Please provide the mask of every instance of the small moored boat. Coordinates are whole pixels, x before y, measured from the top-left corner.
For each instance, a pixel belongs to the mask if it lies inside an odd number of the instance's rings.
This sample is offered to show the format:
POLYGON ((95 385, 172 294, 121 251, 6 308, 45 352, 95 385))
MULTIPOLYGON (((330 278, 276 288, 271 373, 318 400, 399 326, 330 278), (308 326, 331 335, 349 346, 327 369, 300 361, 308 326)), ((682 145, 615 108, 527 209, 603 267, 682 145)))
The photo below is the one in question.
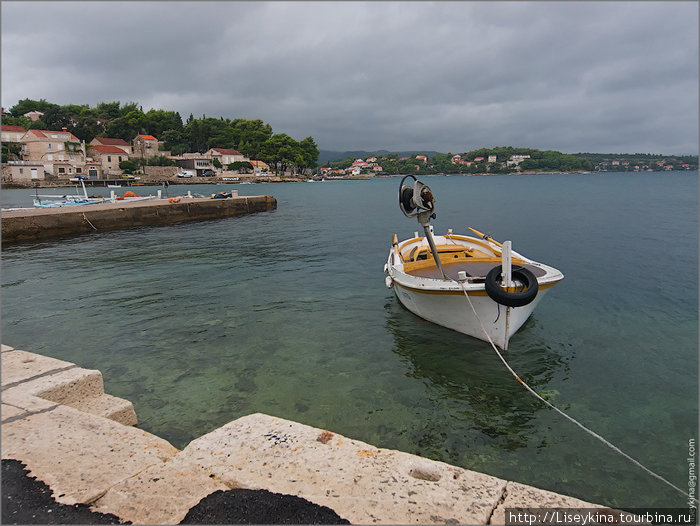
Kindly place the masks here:
POLYGON ((100 203, 105 202, 107 199, 100 197, 89 197, 86 188, 82 179, 78 179, 82 187, 83 194, 81 196, 77 191, 77 186, 75 195, 67 194, 62 195, 46 194, 40 194, 36 193, 33 203, 35 208, 52 208, 70 206, 75 206, 100 203))
POLYGON ((560 271, 550 266, 534 261, 511 249, 511 242, 498 243, 489 236, 470 228, 477 237, 454 234, 451 229, 444 235, 434 235, 430 219, 434 218, 435 200, 429 187, 412 177, 406 176, 401 183, 399 193, 400 209, 409 217, 417 217, 425 232, 425 236, 415 236, 400 242, 395 234, 385 267, 387 287, 394 287, 397 298, 408 310, 429 321, 485 341, 490 340, 499 347, 507 351, 509 339, 524 324, 546 292, 565 277, 560 271), (413 186, 403 185, 408 177, 415 181, 413 186))

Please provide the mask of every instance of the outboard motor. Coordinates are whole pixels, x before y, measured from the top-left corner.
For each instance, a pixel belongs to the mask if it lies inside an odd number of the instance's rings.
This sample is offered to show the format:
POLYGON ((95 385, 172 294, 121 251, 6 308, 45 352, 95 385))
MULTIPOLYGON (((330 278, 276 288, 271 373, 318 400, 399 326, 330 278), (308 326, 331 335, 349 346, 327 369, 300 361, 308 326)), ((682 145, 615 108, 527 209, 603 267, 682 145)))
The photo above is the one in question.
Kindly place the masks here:
POLYGON ((413 175, 408 175, 403 178, 400 184, 399 195, 399 203, 401 211, 408 217, 418 217, 419 223, 423 226, 429 225, 430 219, 437 218, 434 212, 435 206, 435 200, 431 190, 428 186, 419 181, 413 175), (405 185, 404 182, 409 177, 415 180, 413 186, 405 185))
POLYGON ((417 217, 418 222, 423 228, 437 267, 444 279, 448 279, 443 270, 430 228, 430 220, 436 218, 435 209, 435 198, 430 188, 410 174, 401 179, 398 198, 399 202, 399 207, 406 217, 417 217), (412 186, 403 183, 409 178, 413 178, 414 182, 412 186))

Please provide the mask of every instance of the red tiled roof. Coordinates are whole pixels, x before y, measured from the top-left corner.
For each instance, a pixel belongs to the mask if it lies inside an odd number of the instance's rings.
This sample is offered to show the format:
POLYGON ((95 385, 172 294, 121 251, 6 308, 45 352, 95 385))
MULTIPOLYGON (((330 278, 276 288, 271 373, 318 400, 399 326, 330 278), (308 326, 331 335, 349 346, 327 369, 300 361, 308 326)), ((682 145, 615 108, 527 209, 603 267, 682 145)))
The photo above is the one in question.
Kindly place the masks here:
POLYGON ((121 146, 130 147, 129 143, 121 139, 117 138, 112 138, 96 137, 95 140, 99 141, 102 145, 121 146))
POLYGON ((1 125, 1 127, 2 131, 11 132, 19 132, 26 133, 26 131, 22 126, 8 125, 1 125))
POLYGON ((152 140, 157 141, 157 139, 151 135, 146 135, 140 134, 137 136, 145 140, 152 140))
POLYGON ((215 148, 211 148, 215 151, 224 155, 242 155, 242 154, 234 149, 215 148))
POLYGON ((51 134, 64 135, 70 136, 68 140, 76 142, 80 142, 78 138, 74 136, 71 132, 65 131, 40 130, 36 129, 32 129, 27 132, 42 138, 52 139, 51 134))
POLYGON ((249 161, 253 167, 258 167, 265 168, 265 167, 269 168, 269 166, 265 163, 262 161, 256 160, 252 160, 250 161, 249 161))
POLYGON ((121 154, 123 155, 127 153, 123 149, 116 146, 108 145, 90 145, 89 148, 96 150, 101 153, 108 153, 121 154))

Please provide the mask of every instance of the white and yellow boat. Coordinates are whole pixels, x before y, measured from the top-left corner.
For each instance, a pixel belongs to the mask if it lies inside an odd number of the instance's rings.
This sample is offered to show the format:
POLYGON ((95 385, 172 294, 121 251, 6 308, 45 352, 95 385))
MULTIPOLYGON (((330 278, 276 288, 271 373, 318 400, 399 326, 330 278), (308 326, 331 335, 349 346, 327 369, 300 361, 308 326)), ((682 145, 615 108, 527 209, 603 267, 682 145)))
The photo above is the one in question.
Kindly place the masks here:
POLYGON ((470 228, 478 237, 453 234, 451 229, 444 235, 434 235, 430 219, 434 217, 434 199, 429 188, 416 180, 413 187, 403 185, 404 178, 400 187, 399 196, 400 208, 409 217, 417 217, 425 232, 425 236, 417 236, 400 242, 395 234, 385 267, 387 287, 394 287, 397 298, 409 311, 429 321, 485 341, 490 340, 501 349, 507 349, 510 337, 524 324, 546 292, 564 278, 563 274, 555 268, 532 260, 512 250, 510 241, 500 244, 488 236, 470 228))

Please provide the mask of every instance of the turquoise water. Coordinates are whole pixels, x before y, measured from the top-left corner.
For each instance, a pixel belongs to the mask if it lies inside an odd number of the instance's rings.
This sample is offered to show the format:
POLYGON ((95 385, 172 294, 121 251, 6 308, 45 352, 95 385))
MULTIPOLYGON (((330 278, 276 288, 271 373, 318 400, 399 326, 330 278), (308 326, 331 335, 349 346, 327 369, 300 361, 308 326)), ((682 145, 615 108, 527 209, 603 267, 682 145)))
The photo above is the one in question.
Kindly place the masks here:
MULTIPOLYGON (((272 194, 278 201, 277 211, 221 220, 90 234, 3 247, 2 260, 2 342, 103 371, 107 392, 134 401, 140 427, 168 439, 178 447, 242 415, 262 412, 334 431, 381 447, 394 448, 615 507, 684 507, 686 499, 628 462, 534 399, 510 376, 488 344, 425 322, 403 309, 384 284, 383 267, 393 233, 408 238, 419 226, 401 214, 396 201, 398 178, 369 181, 170 187, 170 196, 190 189, 203 194, 236 188, 244 195, 272 194)), ((532 317, 512 339, 507 359, 523 379, 561 408, 681 488, 688 487, 688 441, 698 435, 698 173, 425 177, 437 197, 436 232, 472 226, 501 240, 512 239, 514 249, 563 271, 566 280, 550 291, 532 317)), ((31 191, 3 190, 2 206, 31 205, 31 191)))

